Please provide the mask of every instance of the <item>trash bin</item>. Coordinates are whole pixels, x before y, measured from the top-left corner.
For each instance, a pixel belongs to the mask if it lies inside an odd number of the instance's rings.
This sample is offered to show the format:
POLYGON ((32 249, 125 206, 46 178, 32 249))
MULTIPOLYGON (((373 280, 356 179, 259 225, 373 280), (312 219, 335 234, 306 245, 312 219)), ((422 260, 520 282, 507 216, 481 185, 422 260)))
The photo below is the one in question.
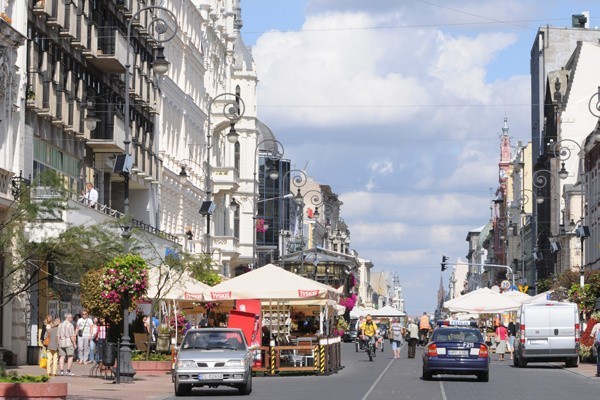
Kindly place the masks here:
POLYGON ((104 346, 104 350, 102 354, 102 362, 104 366, 110 367, 114 366, 116 360, 117 350, 117 343, 111 342, 105 342, 104 346))
POLYGON ((39 361, 40 347, 36 346, 28 346, 27 349, 27 365, 38 365, 39 361))

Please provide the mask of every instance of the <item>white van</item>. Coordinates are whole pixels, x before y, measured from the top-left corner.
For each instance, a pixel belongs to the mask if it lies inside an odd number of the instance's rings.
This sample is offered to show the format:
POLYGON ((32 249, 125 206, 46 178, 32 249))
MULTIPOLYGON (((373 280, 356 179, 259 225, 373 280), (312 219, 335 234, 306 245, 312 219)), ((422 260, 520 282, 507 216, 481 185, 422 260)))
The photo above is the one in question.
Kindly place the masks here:
POLYGON ((519 321, 520 325, 515 342, 514 365, 520 367, 526 367, 528 362, 564 361, 567 367, 576 367, 578 363, 580 340, 580 328, 578 304, 552 301, 524 304, 519 309, 519 321))

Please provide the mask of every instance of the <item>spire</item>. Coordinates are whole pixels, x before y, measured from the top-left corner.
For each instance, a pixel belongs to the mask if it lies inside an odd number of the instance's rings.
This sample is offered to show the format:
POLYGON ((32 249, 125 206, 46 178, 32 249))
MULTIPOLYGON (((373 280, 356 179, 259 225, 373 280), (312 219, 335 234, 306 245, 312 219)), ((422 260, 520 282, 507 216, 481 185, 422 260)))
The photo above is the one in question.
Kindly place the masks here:
POLYGON ((504 122, 502 128, 502 132, 504 137, 508 136, 509 129, 507 121, 507 117, 505 115, 504 120, 504 122))

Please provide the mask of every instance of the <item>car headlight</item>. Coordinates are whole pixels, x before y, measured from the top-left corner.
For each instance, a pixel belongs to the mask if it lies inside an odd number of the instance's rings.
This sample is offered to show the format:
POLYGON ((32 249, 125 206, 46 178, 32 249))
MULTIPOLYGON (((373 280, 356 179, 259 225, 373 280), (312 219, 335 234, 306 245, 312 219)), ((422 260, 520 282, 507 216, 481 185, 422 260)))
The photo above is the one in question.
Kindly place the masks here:
POLYGON ((194 360, 178 360, 177 363, 177 368, 182 368, 195 367, 197 366, 194 360))
POLYGON ((228 360, 225 365, 227 367, 243 367, 244 365, 244 361, 242 360, 228 360))

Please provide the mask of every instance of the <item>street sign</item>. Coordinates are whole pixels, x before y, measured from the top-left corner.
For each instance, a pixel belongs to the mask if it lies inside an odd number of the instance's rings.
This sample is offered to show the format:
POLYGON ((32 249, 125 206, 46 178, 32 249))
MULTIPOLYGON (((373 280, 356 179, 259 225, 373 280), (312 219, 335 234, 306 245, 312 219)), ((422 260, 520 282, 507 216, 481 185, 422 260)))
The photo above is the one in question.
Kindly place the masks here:
POLYGON ((519 285, 518 288, 520 292, 525 293, 528 291, 529 287, 528 285, 519 285))

